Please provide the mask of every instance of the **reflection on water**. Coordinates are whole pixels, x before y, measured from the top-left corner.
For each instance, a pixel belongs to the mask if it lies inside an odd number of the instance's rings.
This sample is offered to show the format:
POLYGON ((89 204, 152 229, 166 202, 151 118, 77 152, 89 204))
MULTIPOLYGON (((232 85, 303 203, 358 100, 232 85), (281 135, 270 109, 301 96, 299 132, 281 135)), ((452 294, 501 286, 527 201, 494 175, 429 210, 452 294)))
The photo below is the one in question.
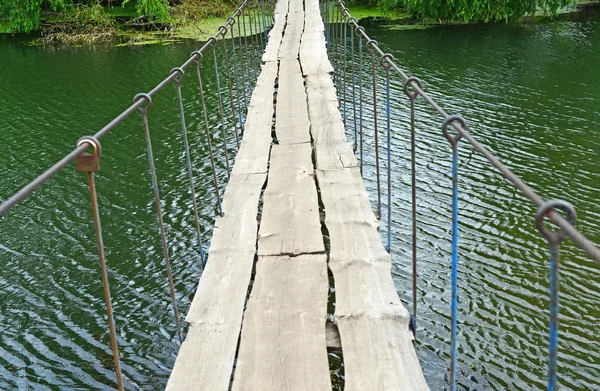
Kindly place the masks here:
MULTIPOLYGON (((369 25, 368 32, 411 73, 421 77, 428 92, 450 113, 463 113, 474 135, 545 197, 569 199, 577 208, 582 232, 600 243, 598 171, 600 80, 595 73, 600 55, 593 47, 600 45, 600 23, 588 21, 537 25, 455 26, 403 31, 369 25)), ((0 389, 110 389, 115 386, 85 176, 69 167, 0 222, 0 389)), ((463 389, 544 389, 548 319, 548 249, 532 224, 535 209, 464 142, 460 142, 460 182, 461 234, 459 377, 463 389)), ((181 64, 198 45, 189 41, 173 46, 49 50, 24 46, 13 39, 0 38, 0 201, 70 150, 81 135, 94 133, 129 104, 133 96, 160 81, 175 64, 181 64)), ((103 140, 102 170, 97 179, 123 369, 130 389, 162 390, 175 359, 177 343, 147 167, 140 116, 133 116, 103 140)), ((419 101, 417 121, 418 159, 419 273, 418 353, 431 389, 447 388, 450 314, 450 150, 440 131, 440 119, 419 101)), ((195 290, 200 270, 174 86, 157 96, 149 117, 179 304, 185 314, 195 290)), ((560 383, 563 389, 597 389, 600 372, 600 341, 595 336, 599 315, 598 268, 568 241, 564 247, 561 281, 560 383)), ((409 108, 398 79, 393 81, 393 272, 398 292, 407 303, 411 303, 409 108)), ((197 88, 191 77, 182 83, 202 224, 210 228, 216 214, 197 88)), ((371 108, 365 107, 366 185, 375 199, 371 108)), ((222 143, 213 77, 207 67, 205 86, 215 144, 222 143)), ((226 179, 223 156, 218 157, 220 182, 226 179)))

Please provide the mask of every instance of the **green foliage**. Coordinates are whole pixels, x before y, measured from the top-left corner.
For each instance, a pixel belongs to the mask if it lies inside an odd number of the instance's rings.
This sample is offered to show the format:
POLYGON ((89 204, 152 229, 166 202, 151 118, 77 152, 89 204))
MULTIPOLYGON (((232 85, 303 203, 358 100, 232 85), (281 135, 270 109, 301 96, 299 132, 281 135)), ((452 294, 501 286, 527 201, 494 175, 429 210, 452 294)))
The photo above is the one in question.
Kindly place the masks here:
MULTIPOLYGON (((106 15, 100 4, 102 0, 0 0, 0 20, 6 21, 3 25, 7 32, 20 33, 28 33, 38 28, 45 11, 60 12, 62 19, 67 20, 71 19, 78 23, 82 20, 97 24, 105 21, 106 15)), ((138 16, 145 16, 151 19, 158 19, 163 20, 169 17, 169 7, 168 0, 123 0, 121 5, 125 6, 129 5, 134 7, 138 16)))
POLYGON ((479 21, 488 22, 507 21, 539 11, 550 13, 555 13, 558 9, 574 2, 574 0, 379 0, 384 9, 404 8, 409 12, 418 17, 440 21, 479 21))
POLYGON ((123 8, 132 3, 135 3, 136 12, 138 16, 145 16, 151 18, 155 18, 161 20, 165 20, 169 15, 169 7, 168 0, 123 0, 122 4, 123 8))

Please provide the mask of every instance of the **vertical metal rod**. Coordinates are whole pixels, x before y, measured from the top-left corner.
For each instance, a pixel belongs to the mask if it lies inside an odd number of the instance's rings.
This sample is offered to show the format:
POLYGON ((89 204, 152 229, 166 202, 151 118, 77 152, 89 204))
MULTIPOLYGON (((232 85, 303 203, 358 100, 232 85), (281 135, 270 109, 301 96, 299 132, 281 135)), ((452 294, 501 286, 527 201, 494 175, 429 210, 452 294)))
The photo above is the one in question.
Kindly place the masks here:
POLYGON ((237 119, 233 95, 233 90, 231 74, 228 55, 227 53, 226 36, 226 30, 222 35, 222 39, 223 49, 225 64, 227 78, 227 82, 230 100, 233 121, 234 131, 237 149, 239 150, 240 143, 239 136, 239 132, 237 124, 237 119))
MULTIPOLYGON (((354 49, 355 44, 354 40, 355 30, 351 26, 351 68, 352 74, 351 78, 352 84, 352 102, 353 110, 354 144, 354 152, 356 153, 358 146, 358 134, 356 112, 356 90, 355 67, 355 47, 354 49)), ((362 155, 361 157, 361 167, 362 165, 362 155)))
POLYGON ((415 117, 415 102, 420 93, 416 92, 412 93, 407 90, 412 83, 416 83, 421 89, 421 81, 415 77, 409 77, 404 84, 404 91, 411 103, 411 189, 412 233, 412 273, 413 307, 412 327, 414 336, 416 337, 417 321, 417 221, 416 212, 417 208, 416 191, 416 140, 415 117))
MULTIPOLYGON (((266 11, 265 7, 264 0, 260 0, 261 15, 262 19, 263 31, 263 41, 265 46, 267 45, 268 37, 268 31, 266 17, 266 11)), ((264 47, 263 50, 264 52, 264 47)))
POLYGON ((362 35, 359 35, 359 123, 360 145, 360 170, 362 176, 363 174, 363 119, 363 40, 362 35))
POLYGON ((223 139, 224 155, 228 178, 230 175, 230 168, 228 156, 228 146, 227 137, 225 129, 226 125, 225 124, 224 113, 222 99, 220 86, 220 82, 218 66, 216 52, 216 40, 212 47, 213 61, 216 79, 218 100, 219 102, 219 111, 221 119, 221 126, 223 139))
POLYGON ((557 362, 559 322, 558 323, 559 307, 559 268, 560 256, 559 245, 551 244, 550 271, 550 314, 549 337, 548 370, 548 391, 553 391, 557 389, 557 380, 558 366, 557 362))
POLYGON ((376 41, 371 40, 367 42, 367 47, 371 54, 372 64, 372 79, 373 101, 373 121, 374 131, 375 153, 376 176, 377 190, 377 216, 380 220, 382 215, 381 200, 381 191, 380 168, 379 152, 378 131, 378 122, 377 99, 377 94, 376 65, 374 49, 369 46, 370 45, 376 44, 376 41))
POLYGON ((338 57, 337 56, 337 45, 338 45, 336 33, 336 29, 337 9, 334 4, 334 6, 331 11, 332 13, 332 24, 331 28, 332 44, 332 48, 330 57, 331 59, 332 65, 334 69, 334 79, 336 91, 337 96, 339 101, 339 89, 338 85, 339 79, 339 68, 337 62, 338 57))
MULTIPOLYGON (((247 87, 246 80, 244 62, 243 56, 244 57, 242 48, 243 48, 241 28, 240 20, 240 16, 238 13, 237 20, 238 31, 239 47, 239 55, 238 59, 240 64, 242 79, 244 105, 246 111, 248 107, 247 91, 246 88, 247 87)), ((245 33, 245 27, 244 29, 244 35, 245 33)), ((243 17, 242 20, 243 23, 243 17)))
POLYGON ((535 219, 537 227, 543 237, 545 237, 550 247, 550 284, 549 288, 550 292, 550 313, 548 359, 548 391, 555 391, 558 386, 557 382, 558 378, 558 356, 559 322, 559 300, 560 258, 560 246, 566 235, 563 229, 553 232, 548 229, 545 224, 544 219, 548 214, 555 211, 555 209, 559 209, 566 213, 568 222, 574 226, 576 222, 576 215, 575 210, 571 204, 561 200, 552 200, 544 203, 538 208, 535 219))
POLYGON ((331 57, 331 45, 332 45, 330 33, 330 11, 329 0, 323 0, 324 7, 325 23, 325 31, 327 44, 326 46, 329 57, 331 57))
POLYGON ((391 242, 392 230, 391 226, 392 202, 391 193, 392 189, 391 180, 391 118, 390 95, 390 80, 389 63, 386 69, 386 110, 387 156, 387 194, 387 207, 388 211, 387 218, 388 227, 387 244, 387 250, 391 255, 391 242))
POLYGON ((447 116, 443 123, 442 127, 443 135, 450 142, 452 149, 452 251, 452 260, 451 283, 452 290, 451 311, 451 353, 450 376, 451 391, 456 391, 457 341, 458 298, 458 275, 459 259, 458 246, 459 234, 458 177, 458 142, 461 137, 460 133, 454 136, 448 135, 448 125, 454 121, 458 121, 466 131, 467 127, 465 120, 459 116, 447 116))
POLYGON ((346 88, 347 66, 347 59, 346 55, 347 49, 347 26, 345 18, 343 17, 340 24, 340 37, 343 41, 343 45, 340 49, 340 62, 342 70, 342 77, 341 81, 342 85, 341 87, 343 91, 341 95, 343 100, 343 120, 344 126, 347 131, 347 122, 346 99, 346 88))
POLYGON ((114 321, 109 282, 107 270, 101 223, 95 183, 94 172, 88 172, 88 181, 90 192, 92 211, 95 229, 97 246, 105 301, 106 306, 110 338, 118 390, 123 391, 123 383, 119 355, 119 351, 114 321))
MULTIPOLYGON (((178 309, 172 273, 172 271, 166 235, 166 230, 164 224, 162 208, 159 191, 158 182, 154 161, 150 133, 147 113, 148 111, 148 107, 144 109, 139 109, 142 115, 144 133, 146 141, 147 152, 153 190, 154 194, 156 211, 159 223, 163 250, 166 266, 169 288, 171 296, 179 340, 181 344, 183 340, 178 309)), ((145 94, 141 94, 136 97, 139 99, 145 99, 149 102, 151 102, 151 98, 145 94)))
MULTIPOLYGON (((256 59, 257 47, 255 43, 255 35, 253 27, 253 20, 251 11, 248 7, 246 9, 248 13, 248 21, 250 34, 251 46, 251 53, 253 60, 255 64, 257 60, 256 59)), ((256 69, 260 68, 254 64, 252 65, 257 67, 254 69, 256 69)), ((254 79, 255 75, 251 78, 254 79)))
POLYGON ((255 8, 254 11, 255 18, 255 22, 257 33, 257 41, 259 41, 260 42, 261 52, 256 54, 260 62, 261 53, 264 52, 264 25, 261 24, 261 18, 259 14, 259 10, 255 8))
POLYGON ((215 185, 215 194, 220 216, 223 216, 223 212, 220 197, 220 193, 218 181, 217 179, 215 163, 213 150, 212 146, 210 130, 208 121, 207 110, 205 100, 200 68, 200 63, 199 60, 196 64, 196 71, 197 75, 202 107, 203 111, 203 116, 207 141, 208 146, 214 185, 215 185))
MULTIPOLYGON (((239 122, 238 126, 241 134, 243 134, 243 123, 241 107, 240 92, 240 84, 239 79, 237 73, 237 69, 236 65, 237 61, 237 57, 235 49, 235 44, 234 29, 232 24, 230 32, 231 32, 232 53, 233 64, 233 75, 235 84, 236 98, 237 107, 239 122)), ((235 19, 231 19, 234 21, 235 23, 235 19)))
MULTIPOLYGON (((249 59, 248 41, 248 37, 246 27, 246 23, 245 8, 242 12, 243 33, 244 39, 244 45, 245 53, 244 57, 246 65, 247 77, 247 87, 248 95, 250 95, 252 90, 251 81, 252 77, 248 59, 249 59)), ((246 100, 246 111, 248 107, 248 102, 246 100)))
POLYGON ((184 144, 184 149, 187 169, 192 201, 193 210, 197 235, 198 243, 200 249, 201 261, 201 270, 206 261, 206 255, 203 248, 202 234, 200 224, 195 191, 190 150, 187 134, 187 130, 184 111, 181 88, 181 84, 183 80, 184 74, 183 70, 180 68, 176 68, 171 71, 174 72, 179 72, 180 77, 174 80, 176 87, 180 112, 180 119, 184 144))
POLYGON ((451 277, 452 293, 452 298, 451 311, 452 317, 451 340, 451 363, 450 374, 451 390, 456 391, 456 371, 457 353, 456 349, 457 345, 457 329, 458 307, 458 219, 458 176, 457 172, 458 166, 458 152, 457 143, 452 143, 452 184, 453 188, 452 209, 452 273, 451 277))

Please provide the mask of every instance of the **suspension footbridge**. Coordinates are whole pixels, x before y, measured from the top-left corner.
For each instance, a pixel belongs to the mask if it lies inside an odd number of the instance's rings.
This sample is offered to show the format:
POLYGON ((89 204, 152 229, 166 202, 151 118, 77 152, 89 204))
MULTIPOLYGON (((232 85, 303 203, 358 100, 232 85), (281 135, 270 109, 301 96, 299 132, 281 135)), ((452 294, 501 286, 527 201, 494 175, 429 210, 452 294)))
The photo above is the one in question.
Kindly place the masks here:
POLYGON ((329 343, 326 324, 329 286, 328 265, 335 285, 335 323, 330 325, 332 337, 342 341, 347 390, 418 390, 427 389, 412 343, 413 335, 409 328, 410 316, 397 295, 392 281, 390 256, 381 242, 377 230, 379 224, 362 181, 360 167, 346 136, 326 48, 325 31, 318 0, 281 0, 274 9, 274 22, 262 60, 262 69, 251 97, 243 137, 222 202, 223 216, 217 220, 208 254, 209 259, 186 320, 190 324, 166 390, 227 390, 233 373, 232 390, 331 390, 327 348, 329 343), (257 225, 259 201, 263 189, 261 218, 257 225), (325 211, 325 220, 320 222, 319 201, 325 211), (251 277, 253 282, 249 298, 247 292, 251 277))
POLYGON ((440 140, 445 143, 453 166, 447 183, 452 192, 451 280, 448 367, 449 388, 456 389, 458 345, 459 199, 458 177, 459 145, 468 143, 539 209, 533 220, 550 247, 550 311, 548 357, 548 389, 555 390, 558 382, 558 329, 559 255, 561 242, 568 237, 598 263, 600 250, 574 227, 576 218, 573 206, 562 200, 545 201, 471 135, 462 116, 448 115, 424 90, 420 80, 400 69, 393 56, 382 51, 340 1, 303 0, 245 1, 204 46, 195 52, 152 90, 135 96, 133 104, 94 135, 81 137, 73 151, 0 205, 0 218, 74 160, 78 171, 87 174, 115 371, 115 385, 119 390, 131 388, 121 369, 117 325, 114 319, 101 223, 102 207, 98 201, 95 174, 100 170, 101 140, 129 116, 141 115, 158 226, 180 348, 166 390, 332 390, 330 351, 343 358, 344 390, 429 390, 415 348, 419 334, 417 304, 418 249, 415 150, 415 103, 422 100, 440 115, 440 140), (183 325, 178 306, 164 214, 151 138, 153 98, 170 85, 176 89, 186 166, 202 276, 183 325), (395 76, 402 84, 410 106, 411 144, 411 188, 412 252, 401 255, 412 258, 412 298, 400 298, 392 280, 391 167, 394 160, 390 146, 391 128, 390 81, 395 76), (182 88, 185 79, 197 83, 210 162, 217 217, 210 237, 200 222, 196 192, 196 171, 189 142, 182 88), (207 65, 214 69, 222 138, 233 142, 237 153, 230 158, 227 145, 215 145, 207 114, 205 74, 207 65), (369 193, 363 182, 366 137, 373 139, 376 188, 369 193), (371 104, 374 122, 363 124, 363 107, 371 104), (219 183, 219 159, 227 172, 228 184, 219 183), (378 232, 382 220, 388 232, 378 232), (545 221, 552 221, 555 230, 550 230, 545 221), (377 75, 383 70, 383 86, 377 75))

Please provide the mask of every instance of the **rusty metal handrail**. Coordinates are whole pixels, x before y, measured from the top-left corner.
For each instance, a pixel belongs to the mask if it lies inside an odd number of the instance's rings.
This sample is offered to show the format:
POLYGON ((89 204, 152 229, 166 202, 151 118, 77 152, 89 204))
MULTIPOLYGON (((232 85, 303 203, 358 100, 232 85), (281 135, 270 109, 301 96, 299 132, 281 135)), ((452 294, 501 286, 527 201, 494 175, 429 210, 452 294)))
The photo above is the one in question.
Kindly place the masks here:
MULTIPOLYGON (((86 142, 73 150, 6 200, 0 206, 0 217, 4 216, 7 212, 17 205, 31 194, 40 186, 49 180, 66 166, 74 160, 87 149, 94 146, 86 142)), ((204 45, 198 50, 193 52, 191 57, 178 68, 184 70, 201 57, 202 53, 208 49, 212 49, 212 42, 221 39, 225 39, 225 35, 221 31, 227 32, 235 23, 235 18, 241 15, 251 0, 244 0, 232 15, 204 45)), ((142 99, 135 102, 101 129, 92 136, 99 140, 109 133, 122 122, 144 105, 145 101, 142 99)), ((170 73, 166 78, 159 83, 151 90, 147 93, 151 98, 178 77, 178 73, 170 73)))

